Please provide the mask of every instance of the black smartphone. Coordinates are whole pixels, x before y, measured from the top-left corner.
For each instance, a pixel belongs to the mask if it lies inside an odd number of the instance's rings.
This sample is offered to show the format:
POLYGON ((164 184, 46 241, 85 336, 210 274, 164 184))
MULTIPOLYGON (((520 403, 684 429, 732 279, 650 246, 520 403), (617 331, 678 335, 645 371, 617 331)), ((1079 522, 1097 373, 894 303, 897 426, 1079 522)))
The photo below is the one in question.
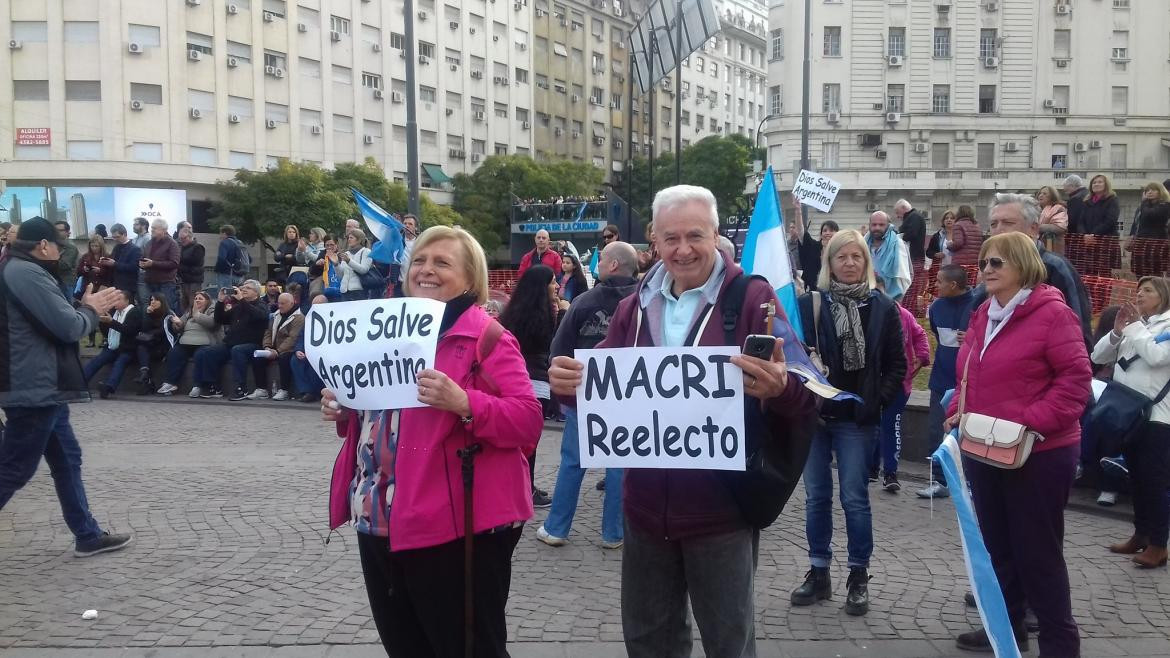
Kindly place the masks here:
POLYGON ((768 335, 753 334, 746 337, 742 352, 745 356, 750 356, 770 361, 772 358, 774 348, 776 341, 775 337, 768 335))

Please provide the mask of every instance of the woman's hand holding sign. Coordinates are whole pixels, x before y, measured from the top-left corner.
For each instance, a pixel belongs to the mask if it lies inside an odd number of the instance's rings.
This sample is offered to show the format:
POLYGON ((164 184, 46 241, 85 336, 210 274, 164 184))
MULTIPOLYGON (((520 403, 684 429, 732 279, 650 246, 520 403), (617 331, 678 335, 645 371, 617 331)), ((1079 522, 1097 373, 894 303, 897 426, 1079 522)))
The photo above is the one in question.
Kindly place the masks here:
POLYGON ((330 422, 339 422, 345 419, 349 410, 339 404, 335 394, 327 388, 321 390, 321 408, 323 420, 330 422))
POLYGON ((432 407, 452 412, 464 418, 471 416, 471 411, 469 398, 465 390, 444 373, 433 369, 424 369, 417 374, 418 389, 418 401, 432 407))
POLYGON ((787 369, 783 349, 783 339, 776 338, 771 361, 747 355, 736 355, 731 357, 731 362, 743 371, 744 381, 744 390, 746 394, 761 400, 765 400, 781 395, 784 391, 788 382, 787 369))

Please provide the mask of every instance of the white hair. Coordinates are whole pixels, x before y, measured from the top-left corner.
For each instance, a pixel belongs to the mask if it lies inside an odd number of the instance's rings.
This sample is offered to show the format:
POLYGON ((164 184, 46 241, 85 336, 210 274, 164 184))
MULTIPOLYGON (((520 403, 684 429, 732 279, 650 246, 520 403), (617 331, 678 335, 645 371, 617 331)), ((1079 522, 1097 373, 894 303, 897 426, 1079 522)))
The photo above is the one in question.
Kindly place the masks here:
POLYGON ((150 224, 152 229, 158 229, 169 230, 169 225, 165 220, 161 219, 155 219, 150 224))
POLYGON ((261 296, 263 288, 261 284, 258 280, 252 279, 247 279, 240 285, 244 287, 249 287, 253 289, 258 297, 261 296))
POLYGON ((988 210, 993 210, 996 206, 1018 204, 1022 215, 1027 226, 1032 226, 1038 224, 1040 219, 1041 210, 1037 201, 1032 195, 1011 193, 997 193, 988 210))
POLYGON ((1073 174, 1066 177, 1063 182, 1062 187, 1074 186, 1079 189, 1080 188, 1085 187, 1085 182, 1079 175, 1073 174))
POLYGON ((895 213, 899 210, 907 211, 913 208, 912 204, 908 200, 904 199, 900 199, 894 204, 895 213))
POLYGON ((730 260, 734 261, 735 259, 736 248, 734 244, 730 239, 723 235, 719 235, 717 239, 717 248, 726 255, 730 260))
POLYGON ((709 209, 709 214, 713 230, 718 233, 719 222, 716 199, 711 191, 705 187, 688 185, 677 185, 660 190, 655 196, 652 206, 652 221, 657 223, 663 212, 693 202, 699 202, 705 204, 709 209))

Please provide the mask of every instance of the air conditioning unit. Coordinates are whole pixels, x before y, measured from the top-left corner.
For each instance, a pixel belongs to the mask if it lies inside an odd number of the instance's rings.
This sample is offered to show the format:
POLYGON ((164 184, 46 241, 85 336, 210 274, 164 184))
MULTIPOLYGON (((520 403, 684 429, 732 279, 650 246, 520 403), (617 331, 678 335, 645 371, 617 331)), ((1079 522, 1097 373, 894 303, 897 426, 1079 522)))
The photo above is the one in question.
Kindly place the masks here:
POLYGON ((528 44, 525 42, 519 42, 521 43, 517 43, 517 46, 520 51, 526 51, 528 48, 528 44))
POLYGON ((476 28, 473 26, 469 28, 469 34, 474 35, 476 34, 476 28))
POLYGON ((572 131, 571 134, 572 139, 576 139, 580 138, 581 134, 579 131, 572 131))
POLYGON ((500 81, 503 79, 499 76, 494 76, 493 79, 493 83, 498 85, 499 84, 506 84, 500 81))
POLYGON ((374 143, 374 136, 367 134, 363 136, 363 144, 370 145, 374 143))
POLYGON ((271 130, 277 128, 277 121, 270 119, 266 119, 265 124, 266 129, 271 130))
POLYGON ((554 127, 554 135, 557 136, 562 136, 563 134, 563 128, 558 127, 554 127))
POLYGON ((499 36, 497 35, 493 35, 493 39, 492 39, 494 43, 498 43, 499 39, 499 36))
POLYGON ((420 10, 417 14, 418 18, 420 21, 424 21, 428 19, 428 13, 424 10, 420 10))
POLYGON ((473 69, 470 74, 472 78, 477 79, 481 79, 483 76, 483 71, 478 69, 473 69))
POLYGON ((989 69, 993 69, 998 68, 999 64, 999 57, 985 57, 983 61, 983 67, 989 69))
POLYGON ((379 89, 373 89, 373 98, 376 100, 382 100, 384 96, 383 90, 379 89))
POLYGON ((615 139, 614 141, 613 139, 613 146, 615 150, 620 150, 623 146, 623 141, 619 139, 615 139))
POLYGON ((949 13, 951 9, 951 0, 935 0, 935 7, 939 14, 945 13, 949 13))
POLYGON ((453 115, 455 109, 451 108, 446 108, 445 111, 445 116, 449 116, 453 115))
POLYGON ((879 159, 885 159, 887 156, 887 150, 879 148, 875 150, 875 157, 879 159))
POLYGON ((576 103, 580 101, 580 96, 574 93, 571 97, 571 102, 576 103))
POLYGON ((519 2, 515 2, 517 3, 514 3, 514 11, 521 11, 523 5, 519 2))
POLYGON ((267 65, 264 70, 266 75, 275 76, 276 72, 276 66, 267 65))
POLYGON ((898 55, 890 55, 887 60, 889 67, 895 67, 902 66, 903 62, 903 57, 898 55))
POLYGON ((901 117, 900 113, 894 112, 889 112, 885 114, 885 119, 887 123, 898 123, 901 117))
POLYGON ((614 44, 616 48, 620 50, 625 50, 626 46, 624 41, 618 41, 614 44))
POLYGON ((230 15, 237 15, 239 10, 237 5, 233 4, 228 4, 226 7, 226 12, 230 15))
POLYGON ((1094 149, 1099 149, 1103 147, 1102 141, 1098 140, 1091 140, 1089 143, 1089 148, 1094 149))
POLYGON ((879 205, 874 202, 868 202, 865 207, 866 212, 874 212, 879 209, 879 205))
POLYGON ((459 26, 459 22, 457 21, 450 21, 449 24, 449 29, 453 31, 458 30, 459 26))
POLYGON ((998 2, 992 1, 988 1, 984 6, 985 10, 989 12, 994 12, 998 10, 998 2))
POLYGON ((418 56, 418 61, 420 65, 429 65, 430 63, 430 58, 426 56, 422 55, 418 56))
POLYGON ((299 23, 298 22, 297 27, 298 32, 302 33, 306 33, 308 31, 308 27, 307 24, 303 23, 299 23))
POLYGON ((1055 59, 1055 66, 1058 68, 1067 68, 1069 65, 1069 59, 1055 59))
POLYGON ((143 110, 144 106, 143 101, 135 99, 136 100, 131 100, 129 106, 131 110, 135 111, 139 111, 143 110))
POLYGON ((1127 122, 1127 119, 1123 117, 1115 117, 1113 121, 1115 126, 1125 126, 1127 122))
POLYGON ((526 121, 523 121, 521 125, 522 130, 529 130, 531 126, 530 127, 530 122, 526 121))
POLYGON ((471 156, 471 161, 474 162, 480 162, 483 156, 481 153, 472 153, 471 156))
POLYGON ((928 152, 929 148, 928 144, 923 142, 919 142, 914 144, 914 153, 924 153, 928 152))
POLYGON ((186 0, 186 4, 190 6, 198 6, 201 4, 201 0, 186 0))
POLYGON ((1049 109, 1054 108, 1055 106, 1055 101, 1052 99, 1046 99, 1043 103, 1044 108, 1049 109))
POLYGON ((285 73, 284 69, 277 67, 274 72, 274 77, 279 79, 284 77, 285 73))
POLYGON ((593 141, 594 144, 599 146, 603 145, 605 140, 604 137, 595 137, 594 136, 593 141))
POLYGON ((189 115, 191 119, 202 119, 202 114, 200 108, 191 107, 189 110, 189 115))
POLYGON ((22 48, 23 44, 21 41, 13 39, 8 42, 8 46, 10 50, 18 50, 22 48))
POLYGON ((1019 146, 1018 142, 1013 141, 1005 142, 1004 148, 1005 152, 1013 153, 1019 151, 1019 146))
POLYGON ((399 104, 403 102, 404 98, 402 93, 397 91, 391 91, 391 99, 393 103, 399 104))
POLYGON ((128 52, 132 54, 141 54, 143 51, 143 46, 136 42, 128 42, 128 52))
POLYGON ((1087 151, 1087 145, 1083 142, 1075 142, 1073 145, 1073 152, 1083 152, 1087 151))
POLYGON ((596 97, 591 96, 590 99, 590 104, 595 105, 602 105, 601 100, 596 97))
POLYGON ((229 123, 236 124, 241 123, 241 117, 236 114, 229 114, 228 119, 229 123))
POLYGON ((238 67, 238 61, 236 57, 227 57, 226 63, 229 68, 234 68, 238 67))
POLYGON ((336 31, 330 31, 330 38, 332 42, 338 42, 341 40, 341 36, 340 32, 336 31))
POLYGON ((318 125, 314 125, 309 128, 312 135, 321 135, 323 131, 322 126, 318 125))
POLYGON ((1055 10, 1057 15, 1070 15, 1072 10, 1071 5, 1065 4, 1057 4, 1055 10))
POLYGON ((535 11, 535 16, 538 18, 543 17, 548 14, 547 13, 547 12, 539 8, 538 7, 535 11))
POLYGON ((379 43, 373 43, 371 47, 373 52, 377 53, 382 51, 382 45, 379 43))
POLYGON ((273 12, 265 11, 262 14, 264 22, 275 22, 276 16, 273 12))
POLYGON ((610 105, 611 109, 620 109, 620 104, 616 101, 611 101, 610 105))
POLYGON ((478 121, 482 122, 486 120, 486 113, 483 111, 477 111, 473 113, 473 118, 478 121))
POLYGON ((200 61, 202 57, 202 52, 198 50, 188 50, 188 59, 192 61, 200 61))
POLYGON ((826 120, 828 123, 835 124, 839 123, 840 119, 840 112, 828 112, 826 115, 826 120))
POLYGON ((451 64, 450 63, 449 68, 452 72, 454 72, 458 70, 458 65, 456 64, 451 64))

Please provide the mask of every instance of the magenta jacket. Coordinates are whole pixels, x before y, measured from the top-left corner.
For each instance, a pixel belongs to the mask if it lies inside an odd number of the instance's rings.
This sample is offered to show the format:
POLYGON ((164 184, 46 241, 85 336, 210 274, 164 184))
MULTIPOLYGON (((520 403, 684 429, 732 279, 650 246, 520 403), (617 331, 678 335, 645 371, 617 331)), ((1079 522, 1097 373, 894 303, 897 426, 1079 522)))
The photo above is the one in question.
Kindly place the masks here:
POLYGON ((930 347, 925 331, 917 321, 913 314, 901 305, 897 304, 902 326, 902 332, 904 343, 904 351, 906 358, 906 374, 903 381, 904 392, 908 395, 912 392, 913 379, 918 371, 931 363, 930 347))
MULTIPOLYGON (((473 420, 466 429, 456 414, 428 407, 405 409, 401 416, 395 464, 395 483, 390 512, 389 538, 394 551, 438 546, 464 536, 463 487, 457 449, 479 442, 483 449, 475 458, 474 533, 532 518, 533 512, 527 454, 533 453, 543 428, 543 414, 530 383, 516 338, 505 331, 481 368, 489 377, 471 377, 470 368, 475 358, 477 340, 491 319, 478 305, 472 305, 439 340, 435 367, 458 383, 468 392, 473 420)), ((346 439, 335 463, 330 489, 329 516, 331 530, 350 521, 348 494, 355 470, 359 423, 355 413, 336 425, 338 434, 346 439)))
POLYGON ((1033 446, 1036 452, 1078 444, 1080 440, 1080 418, 1090 397, 1092 373, 1079 320, 1065 302, 1059 290, 1045 283, 1035 288, 1029 298, 1017 307, 1005 325, 984 350, 990 300, 984 302, 973 314, 956 362, 957 377, 956 392, 950 404, 948 415, 958 413, 960 385, 967 360, 971 358, 966 397, 966 411, 984 414, 1023 424, 1046 438, 1033 446))

